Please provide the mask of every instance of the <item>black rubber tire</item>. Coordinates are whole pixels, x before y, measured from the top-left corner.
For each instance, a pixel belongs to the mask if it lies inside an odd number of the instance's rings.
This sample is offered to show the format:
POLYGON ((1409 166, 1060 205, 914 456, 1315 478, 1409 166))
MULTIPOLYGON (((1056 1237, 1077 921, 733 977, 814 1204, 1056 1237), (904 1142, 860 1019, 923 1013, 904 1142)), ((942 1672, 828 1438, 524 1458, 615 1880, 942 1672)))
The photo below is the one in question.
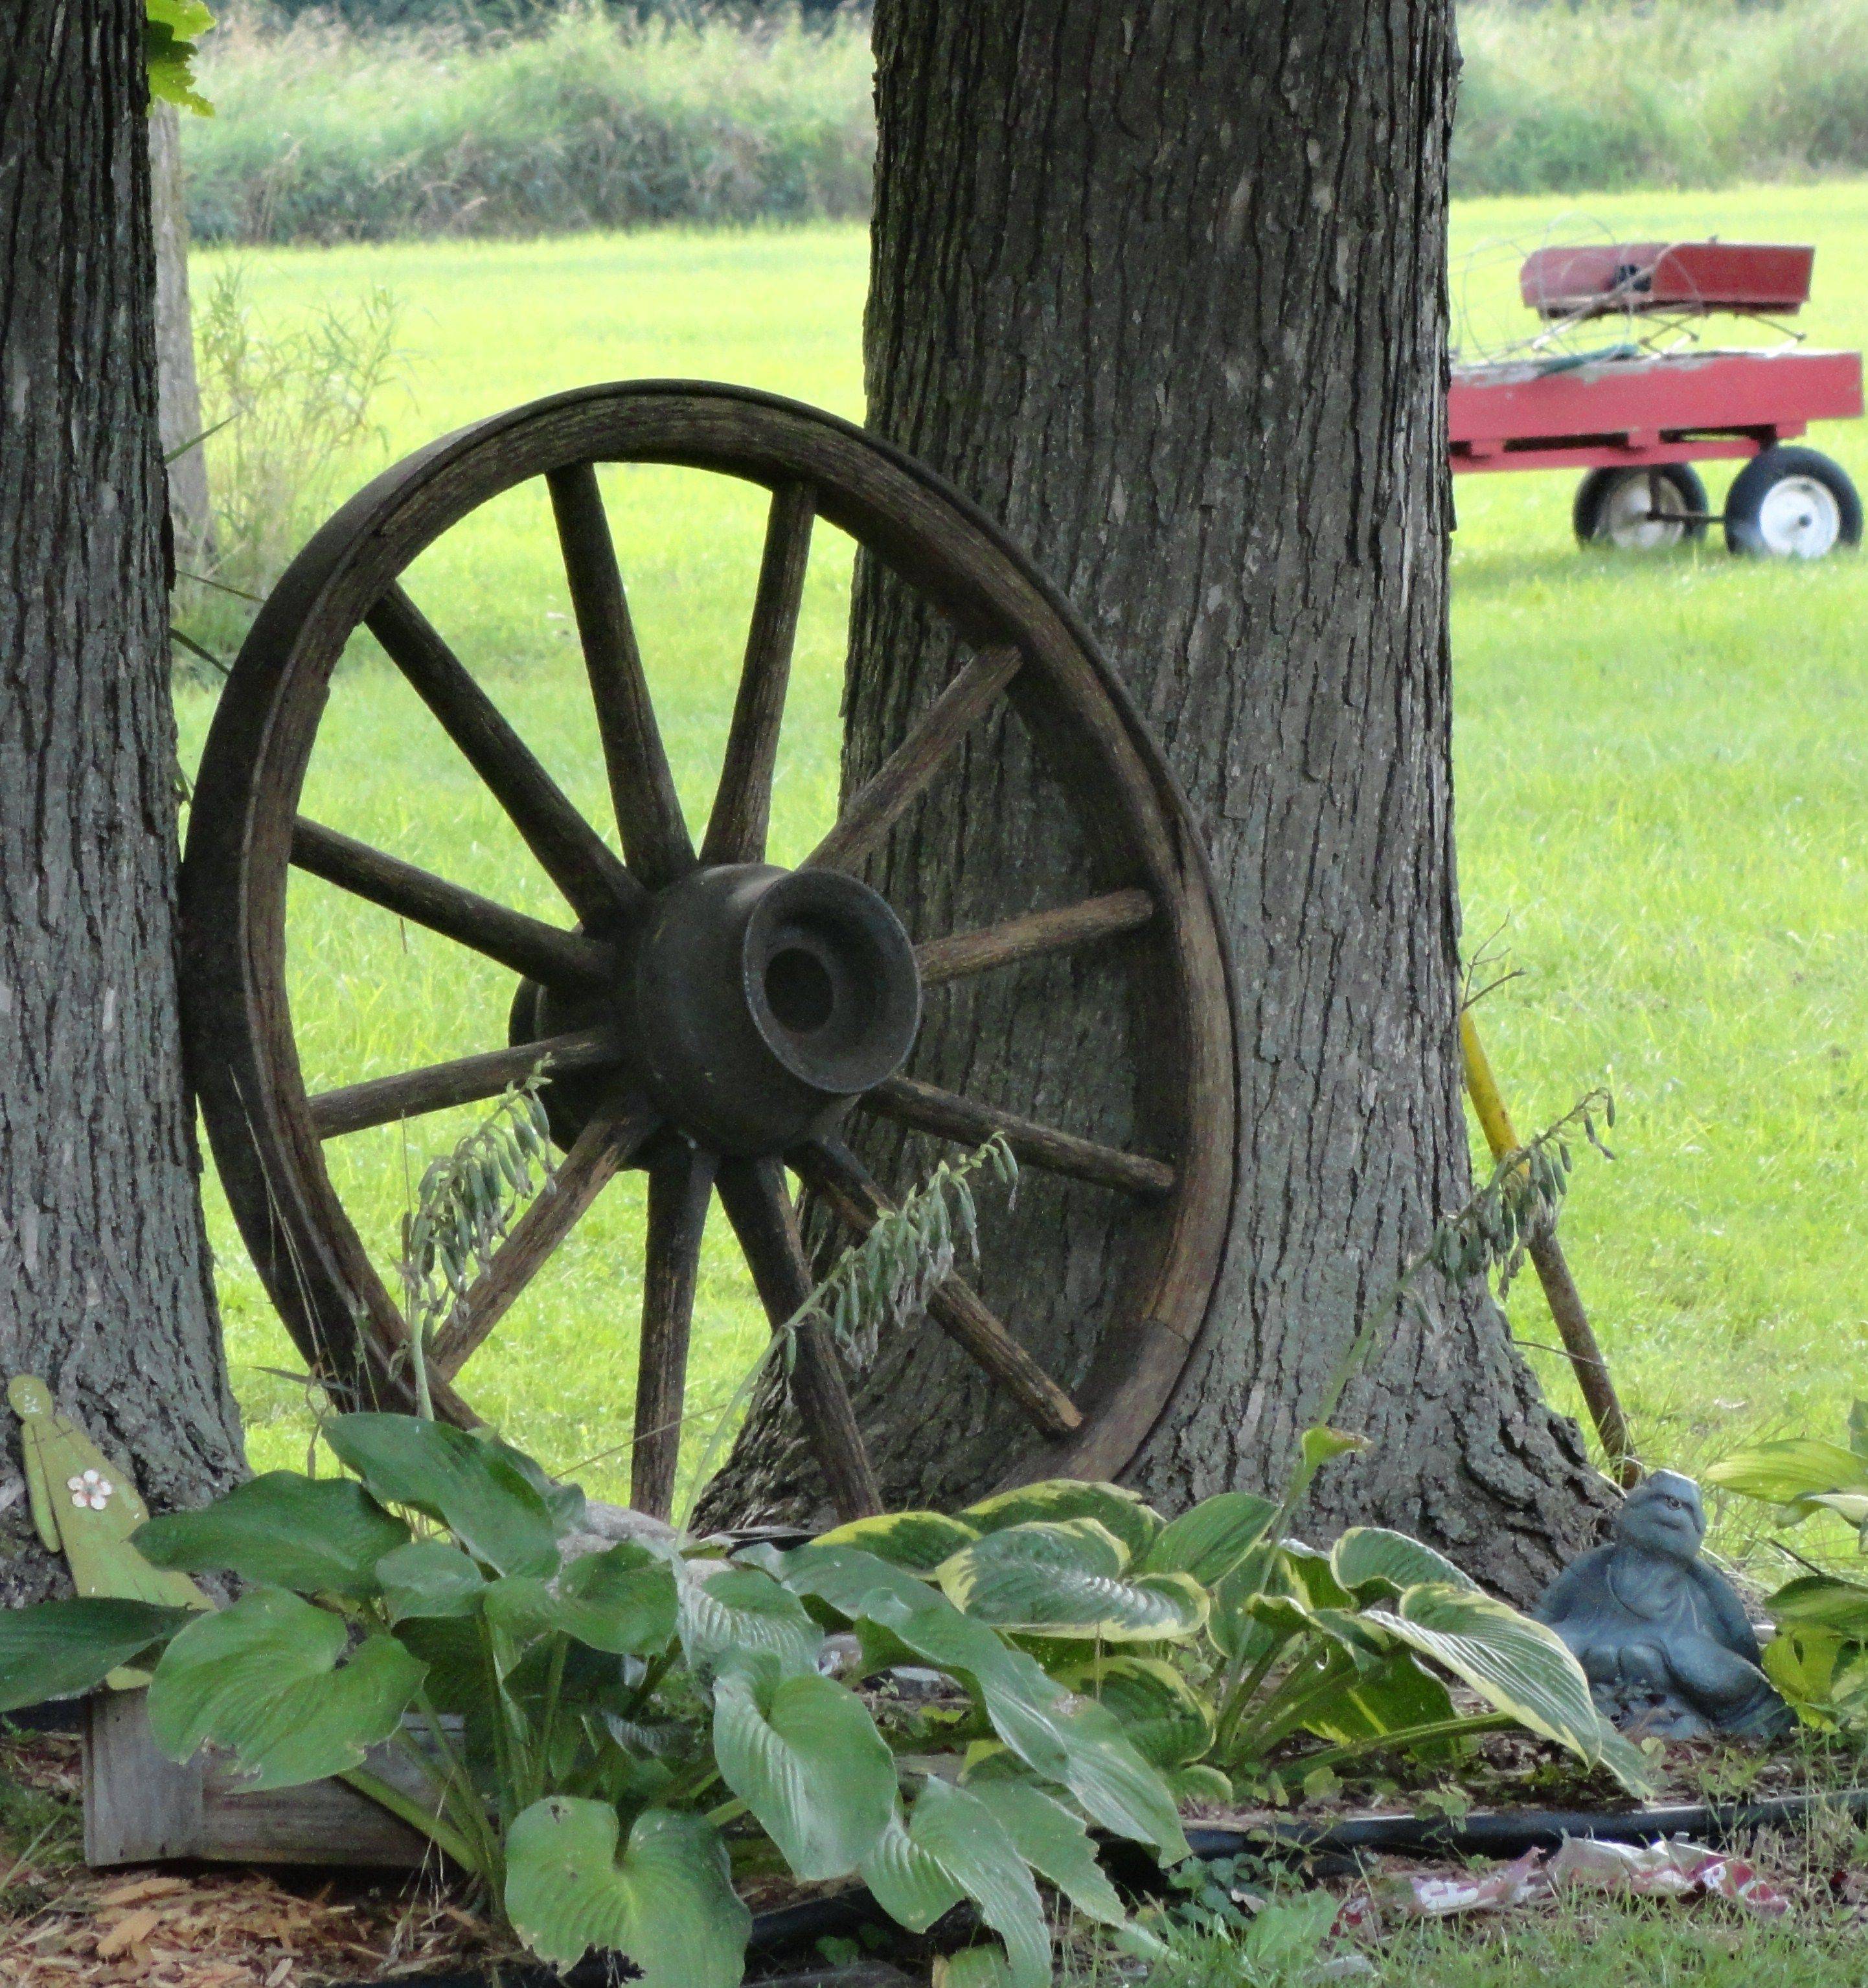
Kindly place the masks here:
POLYGON ((1821 556, 1840 546, 1858 546, 1863 536, 1863 515, 1861 499, 1851 478, 1837 462, 1818 451, 1801 446, 1781 445, 1765 451, 1744 465, 1731 485, 1723 517, 1727 547, 1733 554, 1765 557, 1794 556, 1790 551, 1766 542, 1762 516, 1765 500, 1775 486, 1792 477, 1807 478, 1824 487, 1834 499, 1838 515, 1836 537, 1820 553, 1805 556, 1821 556))
POLYGON ((1579 487, 1572 508, 1572 526, 1578 543, 1586 548, 1609 544, 1606 529, 1609 508, 1616 495, 1627 484, 1654 476, 1670 485, 1680 497, 1683 510, 1692 515, 1684 522, 1679 543, 1694 543, 1705 536, 1708 506, 1704 485, 1690 463, 1678 463, 1640 467, 1602 467, 1589 471, 1579 487))

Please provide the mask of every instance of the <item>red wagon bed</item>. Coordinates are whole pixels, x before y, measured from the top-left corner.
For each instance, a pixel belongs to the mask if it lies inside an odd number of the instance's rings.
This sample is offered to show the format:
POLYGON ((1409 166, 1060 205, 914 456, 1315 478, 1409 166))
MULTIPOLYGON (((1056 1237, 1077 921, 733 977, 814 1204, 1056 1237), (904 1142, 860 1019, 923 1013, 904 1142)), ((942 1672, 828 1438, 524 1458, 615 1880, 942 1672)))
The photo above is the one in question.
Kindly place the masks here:
MULTIPOLYGON (((1668 544, 1702 533, 1711 517, 1694 461, 1754 458, 1735 481, 1722 520, 1733 549, 1815 556, 1861 537, 1861 505, 1841 466, 1809 448, 1787 447, 1815 421, 1856 418, 1864 410, 1860 354, 1800 348, 1653 350, 1631 341, 1587 353, 1533 347, 1516 359, 1454 368, 1448 408, 1450 465, 1457 472, 1577 467, 1591 471, 1576 501, 1576 530, 1584 540, 1635 546, 1668 544)), ((1807 300, 1814 250, 1805 246, 1706 242, 1546 248, 1527 259, 1520 272, 1520 295, 1546 321, 1582 322, 1610 316, 1684 319, 1716 312, 1789 316, 1807 300)))

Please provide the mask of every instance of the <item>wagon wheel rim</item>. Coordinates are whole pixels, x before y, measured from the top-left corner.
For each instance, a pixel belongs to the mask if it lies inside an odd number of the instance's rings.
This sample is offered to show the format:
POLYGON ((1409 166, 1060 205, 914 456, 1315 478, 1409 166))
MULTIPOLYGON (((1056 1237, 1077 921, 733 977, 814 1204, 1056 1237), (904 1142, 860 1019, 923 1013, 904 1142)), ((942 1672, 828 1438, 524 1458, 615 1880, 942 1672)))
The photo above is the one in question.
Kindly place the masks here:
MULTIPOLYGON (((217 712, 197 778, 183 874, 184 1026, 211 1142, 238 1222, 268 1291, 313 1369, 358 1400, 408 1404, 408 1327, 330 1182, 321 1146, 350 1131, 495 1095, 547 1056, 552 1090, 581 1101, 556 1131, 564 1149, 552 1192, 533 1199, 429 1354, 436 1412, 466 1426, 477 1420, 454 1378, 618 1171, 638 1165, 648 1174, 648 1241, 632 1469, 632 1501, 665 1516, 673 1482, 698 1255, 710 1203, 720 1202, 773 1326, 790 1319, 813 1282, 787 1171, 808 1183, 852 1237, 868 1232, 889 1202, 839 1136, 844 1104, 966 1144, 1000 1134, 1025 1163, 1096 1183, 1139 1209, 1134 1266, 1082 1378, 1068 1393, 959 1276, 932 1292, 928 1314, 1020 1407, 1034 1438, 1004 1477, 1115 1476, 1146 1439, 1203 1328, 1233 1191, 1235 1054, 1226 949, 1199 841, 1171 776, 1089 636, 1058 594, 980 512, 922 466, 854 426, 776 397, 690 383, 636 382, 557 396, 459 431, 388 470, 332 517, 283 576, 255 621, 217 712), (902 1070, 919 987, 1119 939, 1166 997, 1149 1151, 1125 1151, 931 1086, 902 1070), (595 472, 602 462, 673 463, 752 481, 773 493, 751 626, 714 806, 697 844, 675 798, 595 472), (762 864, 794 637, 814 527, 838 526, 936 604, 970 646, 969 658, 795 871, 762 864), (850 874, 904 817, 985 718, 1008 700, 1041 716, 1052 749, 1097 776, 1105 887, 983 931, 907 938, 884 901, 850 874), (366 624, 495 796, 566 902, 570 927, 530 918, 299 816, 297 806, 330 674, 350 634, 366 624), (622 853, 578 814, 398 580, 420 553, 492 498, 537 478, 550 495, 622 853), (286 879, 295 866, 461 943, 521 976, 513 1040, 448 1063, 309 1094, 300 1070, 285 972, 286 879), (654 1064, 631 1034, 647 1015, 639 982, 682 995, 682 945, 747 965, 730 1022, 779 1072, 838 1100, 814 1116, 782 1100, 759 1126, 719 1123, 720 1098, 684 1093, 679 1043, 654 1064), (828 939, 821 966, 882 986, 831 1069, 790 1031, 753 939, 802 920, 828 939), (658 982, 641 964, 672 929, 671 963, 658 982), (873 949, 851 970, 853 932, 873 949)), ((797 1333, 791 1393, 836 1509, 847 1516, 877 1508, 878 1491, 838 1358, 821 1327, 797 1333)))

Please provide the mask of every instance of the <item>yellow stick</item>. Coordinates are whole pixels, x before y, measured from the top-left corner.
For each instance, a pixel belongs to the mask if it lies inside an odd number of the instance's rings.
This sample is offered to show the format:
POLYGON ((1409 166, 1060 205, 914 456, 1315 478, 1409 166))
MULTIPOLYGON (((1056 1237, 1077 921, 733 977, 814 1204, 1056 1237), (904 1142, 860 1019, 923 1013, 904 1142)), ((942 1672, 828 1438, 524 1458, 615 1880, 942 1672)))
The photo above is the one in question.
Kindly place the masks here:
MULTIPOLYGON (((1589 1410, 1609 1461, 1612 1472, 1626 1489, 1638 1482, 1643 1472, 1633 1451, 1625 1413, 1562 1250, 1553 1232, 1530 1242, 1528 1249, 1589 1410)), ((1521 1148, 1469 1010, 1461 1011, 1460 1032, 1465 1087, 1496 1163, 1521 1148)))

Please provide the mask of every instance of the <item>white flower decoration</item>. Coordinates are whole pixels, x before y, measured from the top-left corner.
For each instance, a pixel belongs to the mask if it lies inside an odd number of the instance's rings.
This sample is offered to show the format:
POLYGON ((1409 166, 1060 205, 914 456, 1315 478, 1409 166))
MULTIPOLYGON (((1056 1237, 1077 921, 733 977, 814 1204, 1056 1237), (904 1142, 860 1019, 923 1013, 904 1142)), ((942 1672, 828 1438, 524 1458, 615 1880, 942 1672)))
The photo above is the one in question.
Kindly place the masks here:
POLYGON ((73 1493, 72 1502, 74 1507, 100 1511, 105 1509, 115 1487, 96 1469, 89 1469, 67 1479, 67 1489, 73 1493))

